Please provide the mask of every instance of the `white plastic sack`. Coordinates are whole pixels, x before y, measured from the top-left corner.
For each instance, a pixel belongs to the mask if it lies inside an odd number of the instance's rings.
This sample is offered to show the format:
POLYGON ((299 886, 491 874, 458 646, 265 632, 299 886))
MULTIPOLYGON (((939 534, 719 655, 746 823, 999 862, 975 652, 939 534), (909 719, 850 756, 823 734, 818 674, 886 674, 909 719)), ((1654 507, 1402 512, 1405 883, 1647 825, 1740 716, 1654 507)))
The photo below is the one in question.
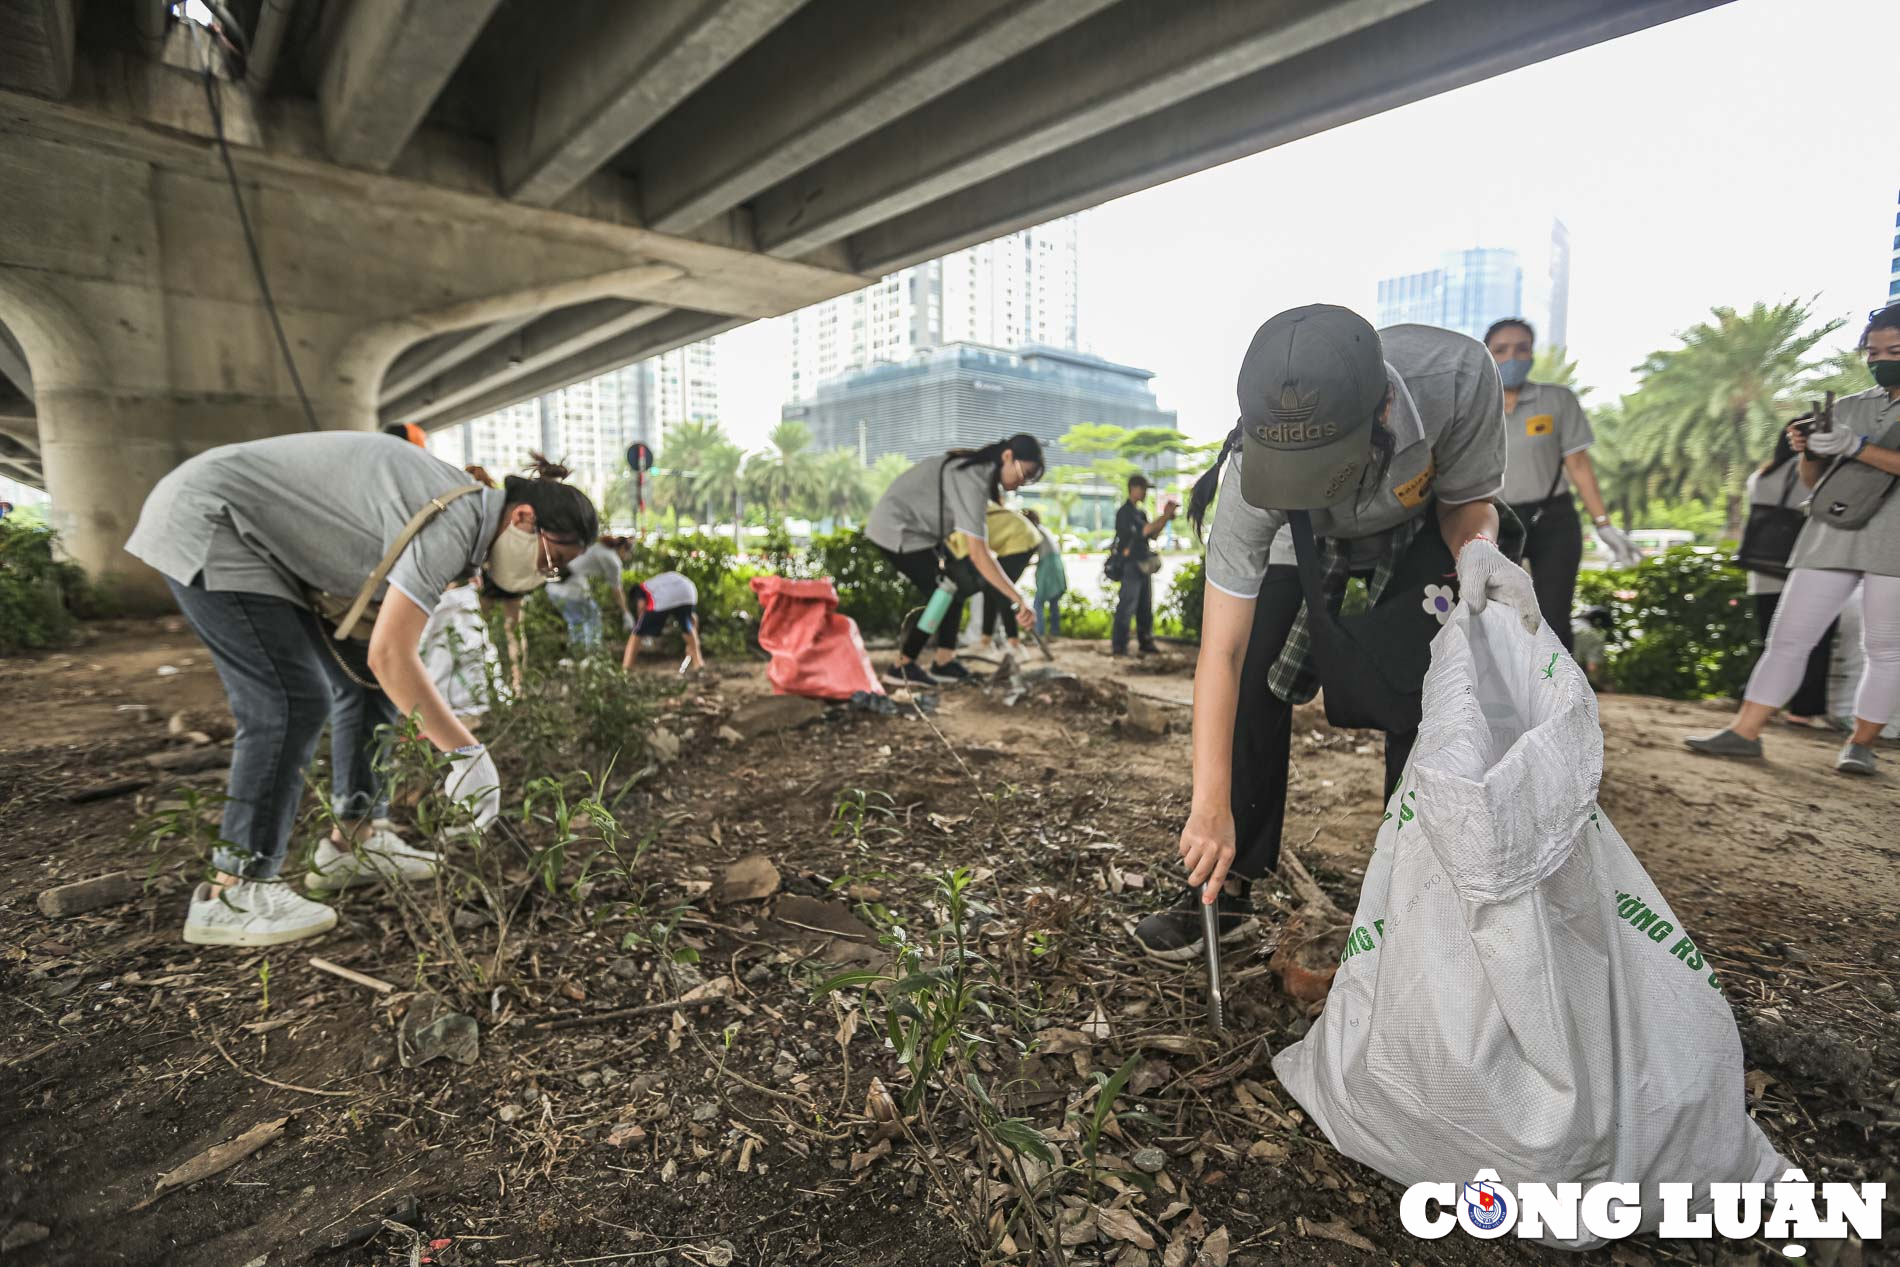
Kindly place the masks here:
POLYGON ((425 627, 418 647, 425 667, 452 712, 467 717, 484 714, 491 705, 489 682, 495 681, 499 687, 499 659, 480 609, 479 596, 474 586, 461 586, 444 591, 425 627))
MULTIPOLYGON (((1745 1109, 1742 1053, 1732 1011, 1678 919, 1595 802, 1603 750, 1594 697, 1583 675, 1547 628, 1528 635, 1514 613, 1495 604, 1477 617, 1460 605, 1433 643, 1419 739, 1379 831, 1346 950, 1319 1022, 1273 1061, 1278 1077, 1341 1152, 1402 1183, 1468 1181, 1488 1167, 1504 1182, 1643 1183, 1645 1233, 1661 1220, 1658 1183, 1696 1183, 1695 1211, 1707 1209, 1710 1182, 1772 1182, 1783 1165, 1745 1109)), ((1568 1243, 1546 1234, 1547 1243, 1583 1249, 1600 1242, 1586 1234, 1568 1243)))

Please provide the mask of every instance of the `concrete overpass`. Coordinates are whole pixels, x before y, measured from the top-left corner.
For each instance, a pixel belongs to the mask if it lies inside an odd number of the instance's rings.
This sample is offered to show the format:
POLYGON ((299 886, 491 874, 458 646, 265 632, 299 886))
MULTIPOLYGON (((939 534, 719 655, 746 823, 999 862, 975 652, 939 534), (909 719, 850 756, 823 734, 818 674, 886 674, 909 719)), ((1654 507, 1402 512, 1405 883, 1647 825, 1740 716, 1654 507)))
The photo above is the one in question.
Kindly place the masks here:
POLYGON ((211 445, 302 428, 306 416, 264 307, 217 137, 220 122, 260 261, 318 426, 361 429, 392 420, 441 427, 736 326, 848 292, 893 269, 1479 79, 1709 7, 1722 0, 446 0, 223 0, 224 46, 156 0, 0 0, 0 471, 46 483, 70 552, 88 568, 149 594, 152 579, 119 550, 152 483, 180 460, 211 445))

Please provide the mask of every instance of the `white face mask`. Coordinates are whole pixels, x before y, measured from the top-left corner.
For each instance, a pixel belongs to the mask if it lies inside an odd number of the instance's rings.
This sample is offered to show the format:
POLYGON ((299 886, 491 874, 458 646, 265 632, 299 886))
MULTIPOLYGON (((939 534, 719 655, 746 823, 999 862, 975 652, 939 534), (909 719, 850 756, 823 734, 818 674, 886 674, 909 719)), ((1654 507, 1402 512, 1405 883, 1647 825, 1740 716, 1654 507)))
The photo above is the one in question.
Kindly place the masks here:
POLYGON ((516 594, 530 593, 545 584, 547 578, 542 569, 543 551, 539 532, 510 525, 500 531, 491 545, 485 565, 486 572, 496 586, 516 594))

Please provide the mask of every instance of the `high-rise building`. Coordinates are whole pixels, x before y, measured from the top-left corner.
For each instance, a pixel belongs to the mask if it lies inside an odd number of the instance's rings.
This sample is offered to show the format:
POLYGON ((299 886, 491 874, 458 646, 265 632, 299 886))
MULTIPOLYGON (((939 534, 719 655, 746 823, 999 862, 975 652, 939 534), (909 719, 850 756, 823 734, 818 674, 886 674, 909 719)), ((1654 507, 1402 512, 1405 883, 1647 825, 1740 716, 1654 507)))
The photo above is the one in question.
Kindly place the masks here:
POLYGON ((791 400, 810 400, 820 384, 841 375, 877 364, 905 362, 914 352, 961 341, 1010 348, 1033 344, 1066 349, 1078 348, 1078 235, 1076 217, 1067 217, 896 272, 861 291, 809 307, 792 315, 791 400))
POLYGON ((1435 269, 1382 279, 1377 284, 1377 325, 1420 323, 1453 329, 1479 339, 1493 322, 1508 316, 1522 316, 1534 325, 1541 346, 1567 346, 1567 317, 1571 243, 1566 225, 1553 218, 1544 274, 1527 273, 1517 249, 1480 247, 1444 252, 1435 269))
POLYGON ((1553 218, 1550 239, 1548 270, 1547 329, 1542 336, 1547 346, 1568 348, 1567 329, 1568 294, 1570 271, 1570 243, 1568 229, 1561 220, 1553 218))
MULTIPOLYGON (((868 464, 891 452, 913 462, 958 447, 976 447, 1025 431, 1042 441, 1048 466, 1085 465, 1098 454, 1065 454, 1058 441, 1073 425, 1089 422, 1139 429, 1178 429, 1175 412, 1160 408, 1150 386, 1151 372, 1075 351, 1031 345, 1014 351, 968 343, 956 343, 918 352, 901 364, 880 364, 840 376, 818 387, 810 401, 786 403, 781 416, 806 422, 819 449, 855 449, 868 464)), ((1113 521, 1114 506, 1125 496, 1123 489, 1099 483, 1076 488, 1097 528, 1113 521)), ((1033 505, 1049 495, 1049 489, 1025 489, 1022 499, 1033 505)))
MULTIPOLYGON (((845 448, 860 451, 868 464, 891 452, 913 461, 956 447, 977 447, 1011 434, 1027 431, 1045 443, 1051 467, 1065 462, 1056 442, 1074 424, 1093 422, 1126 427, 1176 429, 1176 413, 1159 408, 1149 384, 1153 373, 1083 353, 1032 345, 1014 351, 969 343, 955 343, 917 353, 904 363, 879 365, 842 375, 819 387, 810 401, 786 403, 781 416, 806 422, 819 449, 845 448)), ((1066 461, 1087 460, 1091 455, 1068 455, 1066 461)))
POLYGON ((640 362, 432 434, 429 451, 458 465, 479 464, 498 476, 521 467, 532 449, 570 467, 575 483, 597 500, 625 469, 625 450, 637 440, 661 449, 667 431, 685 421, 718 421, 717 340, 709 340, 640 362))

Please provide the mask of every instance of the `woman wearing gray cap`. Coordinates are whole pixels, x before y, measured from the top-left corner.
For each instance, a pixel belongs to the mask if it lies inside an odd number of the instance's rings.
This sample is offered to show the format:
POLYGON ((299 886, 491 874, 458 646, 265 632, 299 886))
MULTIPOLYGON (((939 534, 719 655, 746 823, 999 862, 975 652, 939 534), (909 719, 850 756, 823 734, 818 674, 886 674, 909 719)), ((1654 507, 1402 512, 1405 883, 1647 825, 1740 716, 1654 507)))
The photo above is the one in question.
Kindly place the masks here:
POLYGON ((1236 939, 1254 926, 1250 884, 1276 868, 1288 782, 1293 705, 1312 699, 1323 680, 1329 717, 1386 730, 1386 794, 1389 798, 1412 746, 1430 641, 1455 602, 1453 581, 1474 610, 1495 599, 1515 609, 1531 630, 1541 622, 1530 577, 1496 547, 1505 457, 1501 389, 1494 361, 1476 340, 1445 330, 1410 324, 1379 331, 1347 308, 1317 304, 1280 313, 1258 330, 1239 370, 1240 420, 1190 501, 1189 516, 1199 527, 1218 483, 1223 492, 1207 532, 1207 592, 1194 696, 1192 805, 1178 845, 1189 869, 1189 889, 1174 907, 1143 920, 1134 933, 1146 953, 1168 960, 1190 959, 1202 950, 1199 903, 1219 898, 1220 937, 1236 939), (1349 633, 1336 618, 1347 580, 1366 578, 1371 606, 1349 633))

